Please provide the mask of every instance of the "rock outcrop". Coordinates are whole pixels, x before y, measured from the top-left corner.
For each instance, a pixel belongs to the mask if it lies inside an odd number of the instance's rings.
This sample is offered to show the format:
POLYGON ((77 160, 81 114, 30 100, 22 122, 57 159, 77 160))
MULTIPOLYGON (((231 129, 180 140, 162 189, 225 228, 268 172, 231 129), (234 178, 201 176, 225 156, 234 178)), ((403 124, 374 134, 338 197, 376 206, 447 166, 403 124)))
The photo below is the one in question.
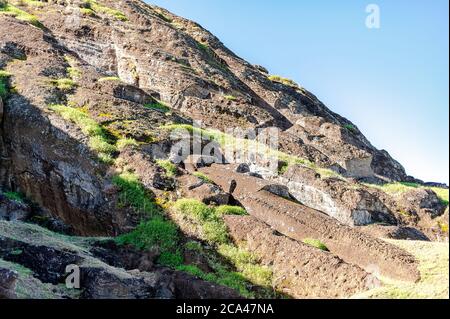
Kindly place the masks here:
MULTIPOLYGON (((264 67, 252 65, 237 56, 214 36, 197 24, 139 0, 113 0, 34 1, 0 0, 0 154, 0 298, 195 298, 238 298, 250 291, 264 297, 262 291, 299 298, 344 298, 366 290, 378 282, 377 275, 413 282, 419 278, 417 261, 408 253, 380 239, 387 238, 430 240, 448 230, 448 209, 441 199, 427 185, 395 197, 361 182, 418 181, 406 175, 404 168, 385 151, 376 149, 353 123, 330 110, 315 96, 292 81, 270 76, 264 67), (248 254, 269 279, 261 286, 246 277, 244 285, 242 267, 220 255, 220 245, 208 242, 183 228, 169 212, 171 203, 182 198, 190 198, 209 206, 210 211, 199 214, 213 231, 221 231, 223 240, 248 254), (227 131, 234 128, 253 137, 268 131, 278 133, 280 149, 271 153, 283 154, 275 163, 278 174, 266 174, 270 159, 265 155, 232 165, 223 141, 229 137, 213 130, 227 131), (162 266, 159 260, 163 243, 136 247, 119 245, 115 237, 133 232, 156 216, 177 233, 176 250, 170 268, 162 266), (219 205, 236 205, 246 209, 250 216, 207 216, 219 205), (70 289, 64 285, 68 276, 67 265, 79 268, 81 289, 70 289), (198 120, 209 130, 195 146, 194 135, 203 130, 194 127, 198 120), (304 243, 308 239, 319 241, 330 251, 325 252, 304 243), (211 263, 216 265, 225 278, 214 277, 211 263), (184 128, 188 136, 175 135, 175 128, 184 128), (173 146, 187 144, 186 154, 173 146), (192 240, 198 249, 186 249, 192 240)), ((242 150, 254 140, 234 139, 242 150)))

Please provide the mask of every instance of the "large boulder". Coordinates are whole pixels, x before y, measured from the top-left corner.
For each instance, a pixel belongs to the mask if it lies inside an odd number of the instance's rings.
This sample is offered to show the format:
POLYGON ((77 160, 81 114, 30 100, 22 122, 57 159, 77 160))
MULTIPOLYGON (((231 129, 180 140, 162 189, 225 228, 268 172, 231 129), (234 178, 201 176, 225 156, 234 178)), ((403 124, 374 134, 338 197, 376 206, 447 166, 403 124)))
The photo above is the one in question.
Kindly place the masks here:
POLYGON ((182 197, 188 198, 192 198, 197 199, 208 205, 210 204, 221 205, 225 205, 229 203, 230 199, 230 194, 225 192, 218 186, 206 180, 197 177, 193 175, 184 175, 178 179, 182 197))
POLYGON ((396 225, 397 220, 388 208, 375 196, 361 188, 357 188, 345 181, 335 178, 324 178, 314 170, 300 165, 294 165, 289 168, 287 172, 280 177, 281 183, 287 186, 291 195, 300 202, 305 205, 323 212, 343 223, 352 226, 360 226, 380 222, 396 225))

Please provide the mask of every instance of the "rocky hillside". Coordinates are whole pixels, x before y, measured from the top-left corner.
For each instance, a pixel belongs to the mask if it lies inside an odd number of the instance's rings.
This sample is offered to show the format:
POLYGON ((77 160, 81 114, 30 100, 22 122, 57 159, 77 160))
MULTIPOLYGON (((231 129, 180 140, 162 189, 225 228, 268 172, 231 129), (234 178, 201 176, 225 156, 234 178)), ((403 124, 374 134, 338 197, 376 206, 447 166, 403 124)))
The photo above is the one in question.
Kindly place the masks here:
POLYGON ((291 80, 270 74, 264 67, 249 64, 225 47, 216 37, 197 24, 137 0, 0 0, 0 298, 346 298, 356 295, 370 295, 370 291, 386 284, 379 279, 390 278, 409 286, 421 283, 421 259, 388 239, 448 242, 448 188, 444 185, 423 182, 407 175, 403 167, 385 151, 376 149, 352 122, 331 111, 311 93, 291 80), (79 288, 71 289, 66 285, 70 268, 80 269, 79 288), (277 151, 256 138, 268 133, 279 138, 277 151), (239 152, 253 154, 235 161, 239 152), (231 135, 232 128, 239 129, 243 136, 231 135), (187 145, 187 152, 178 153, 180 145, 187 145))

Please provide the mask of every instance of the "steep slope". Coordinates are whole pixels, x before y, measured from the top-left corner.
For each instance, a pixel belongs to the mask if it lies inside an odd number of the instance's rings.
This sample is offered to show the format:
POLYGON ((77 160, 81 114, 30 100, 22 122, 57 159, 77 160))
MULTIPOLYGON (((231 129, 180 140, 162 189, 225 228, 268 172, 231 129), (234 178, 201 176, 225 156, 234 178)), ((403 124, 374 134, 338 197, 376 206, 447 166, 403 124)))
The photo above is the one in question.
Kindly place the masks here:
POLYGON ((0 297, 163 298, 250 297, 341 298, 363 293, 378 283, 378 275, 409 281, 412 286, 419 279, 418 262, 411 254, 376 237, 424 240, 441 240, 448 236, 448 191, 419 184, 381 184, 387 181, 415 181, 386 152, 375 149, 352 123, 331 111, 309 92, 287 79, 270 76, 263 67, 252 65, 233 54, 215 37, 199 25, 137 0, 76 0, 72 1, 0 0, 0 217, 0 297), (253 140, 238 138, 212 129, 224 131, 235 127, 247 133, 254 129, 275 129, 279 134, 280 150, 274 150, 253 140), (82 290, 75 293, 62 287, 66 276, 64 269, 70 263, 82 269, 82 290), (229 141, 243 151, 257 145, 265 151, 236 165, 229 165, 229 141), (276 158, 275 174, 266 169, 274 154, 276 158), (23 293, 22 287, 37 287, 38 295, 23 293), (44 261, 54 257, 56 275, 44 261), (386 190, 393 185, 403 187, 401 192, 391 193, 386 190), (194 120, 201 120, 206 128, 193 128, 194 120), (178 145, 187 145, 187 154, 178 152, 178 145), (98 283, 105 283, 111 290, 99 290, 98 283), (83 238, 70 236, 105 236, 109 238, 83 238), (216 151, 205 154, 200 151, 210 148, 216 151), (288 262, 296 266, 291 269, 284 266, 288 262), (252 231, 242 231, 241 224, 252 231), (268 250, 282 252, 269 255, 268 250))
POLYGON ((332 112, 309 92, 293 83, 270 77, 262 68, 251 65, 233 54, 216 38, 197 24, 174 15, 160 8, 149 6, 140 1, 95 1, 88 2, 80 0, 67 5, 51 2, 25 1, 25 9, 32 14, 66 47, 103 74, 117 76, 126 83, 136 85, 145 90, 158 91, 162 100, 176 109, 189 114, 193 119, 202 120, 206 125, 221 129, 229 128, 228 122, 242 128, 277 126, 281 130, 283 149, 295 155, 309 159, 325 167, 333 167, 354 176, 371 176, 375 173, 383 177, 397 181, 409 180, 403 168, 384 151, 377 151, 351 122, 332 112), (113 10, 120 10, 124 17, 113 10), (84 3, 96 3, 91 6, 84 3))

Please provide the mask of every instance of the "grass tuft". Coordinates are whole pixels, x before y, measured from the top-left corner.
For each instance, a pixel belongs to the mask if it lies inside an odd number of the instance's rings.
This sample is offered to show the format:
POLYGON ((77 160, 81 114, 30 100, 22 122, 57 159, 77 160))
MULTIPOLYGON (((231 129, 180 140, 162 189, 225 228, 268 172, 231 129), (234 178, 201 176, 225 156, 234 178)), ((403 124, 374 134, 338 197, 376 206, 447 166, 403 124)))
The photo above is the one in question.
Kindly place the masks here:
POLYGON ((98 82, 116 81, 121 81, 119 77, 109 76, 111 77, 103 77, 98 79, 98 82))
POLYGON ((0 70, 0 98, 5 99, 7 98, 10 92, 9 91, 9 87, 8 82, 9 78, 11 75, 10 73, 2 70, 0 70))
POLYGON ((7 198, 7 199, 21 203, 24 203, 25 201, 25 196, 22 194, 18 192, 13 192, 9 191, 7 192, 0 192, 0 194, 1 194, 7 198))
POLYGON ((147 108, 158 111, 163 113, 167 113, 170 112, 170 108, 163 103, 161 102, 155 102, 153 103, 145 104, 144 106, 147 108))
POLYGON ((128 19, 124 13, 118 10, 110 8, 101 4, 100 4, 95 0, 85 0, 84 5, 83 3, 84 9, 89 9, 93 11, 95 15, 95 13, 102 13, 110 16, 118 20, 123 21, 128 21, 128 19))
POLYGON ((135 139, 129 138, 122 138, 118 140, 116 144, 118 150, 121 151, 128 147, 135 147, 139 146, 139 144, 135 139))
POLYGON ((300 88, 300 86, 294 81, 290 79, 284 78, 280 76, 276 75, 272 75, 267 78, 273 82, 275 82, 280 83, 293 88, 300 88))
POLYGON ((215 211, 216 215, 220 216, 231 215, 238 215, 242 216, 247 215, 247 213, 245 209, 241 207, 237 206, 235 206, 223 205, 216 208, 215 211))
POLYGON ((320 241, 321 240, 307 238, 302 241, 303 243, 308 245, 319 249, 325 251, 329 251, 329 250, 325 244, 320 241))
POLYGON ((16 19, 30 23, 30 24, 39 28, 43 28, 43 26, 35 16, 28 13, 14 6, 7 3, 3 4, 0 4, 0 15, 8 15, 16 18, 16 19))
POLYGON ((164 169, 166 173, 166 176, 171 178, 176 176, 177 174, 177 166, 174 164, 169 160, 157 160, 156 162, 158 166, 164 169))
POLYGON ((160 255, 158 259, 158 263, 165 266, 174 267, 180 266, 183 262, 183 258, 181 253, 178 248, 178 244, 179 238, 177 226, 173 222, 166 220, 159 216, 157 216, 146 222, 141 223, 135 230, 127 234, 122 235, 117 238, 116 242, 121 245, 131 245, 140 250, 148 250, 157 246, 160 251, 160 255))
POLYGON ((353 133, 357 133, 357 129, 354 125, 350 124, 346 124, 345 126, 344 124, 344 128, 353 133))
POLYGON ((160 209, 146 190, 142 184, 141 184, 137 175, 133 173, 126 172, 119 175, 113 177, 113 183, 120 188, 120 192, 119 199, 120 204, 124 206, 129 206, 133 207, 136 211, 141 212, 148 217, 153 217, 159 215, 160 209))
POLYGON ((238 98, 232 95, 224 95, 224 98, 230 101, 236 101, 237 99, 238 98))
POLYGON ((199 172, 194 172, 193 175, 194 176, 200 179, 206 183, 213 184, 213 182, 208 176, 203 173, 199 172))
POLYGON ((66 91, 65 92, 73 90, 76 86, 76 84, 74 80, 70 78, 63 78, 61 79, 51 80, 51 84, 55 86, 62 91, 66 91))

